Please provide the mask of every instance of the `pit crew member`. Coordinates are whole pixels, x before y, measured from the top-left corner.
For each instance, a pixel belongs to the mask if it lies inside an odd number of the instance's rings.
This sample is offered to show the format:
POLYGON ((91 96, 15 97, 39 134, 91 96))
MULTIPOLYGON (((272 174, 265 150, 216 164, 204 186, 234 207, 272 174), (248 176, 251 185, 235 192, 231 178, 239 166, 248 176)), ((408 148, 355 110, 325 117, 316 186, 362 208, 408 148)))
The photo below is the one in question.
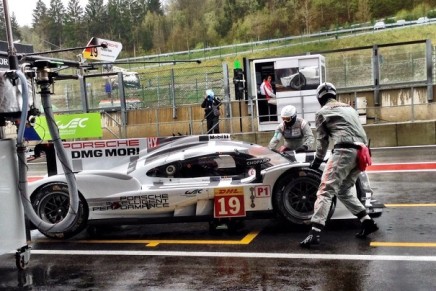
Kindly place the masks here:
POLYGON ((297 116, 297 112, 296 108, 292 105, 286 105, 281 111, 281 117, 283 121, 280 123, 275 131, 273 136, 269 143, 269 149, 276 149, 277 145, 278 145, 282 138, 284 138, 284 145, 280 149, 281 152, 285 151, 294 150, 298 153, 299 152, 304 152, 313 149, 315 139, 309 124, 306 120, 297 116))
POLYGON ((357 111, 349 105, 336 101, 336 89, 333 84, 326 82, 319 85, 317 89, 317 99, 322 107, 316 114, 316 129, 317 133, 316 156, 310 166, 313 170, 319 168, 326 154, 329 144, 329 138, 333 141, 334 145, 333 153, 326 163, 322 176, 315 203, 313 215, 311 219, 312 227, 307 237, 299 243, 301 247, 306 248, 320 243, 320 235, 329 214, 333 196, 336 195, 349 211, 361 221, 361 230, 356 234, 356 238, 364 238, 368 235, 378 230, 378 226, 369 216, 364 205, 350 189, 355 183, 362 168, 361 163, 371 164, 369 152, 366 146, 368 142, 366 134, 359 120, 357 111))

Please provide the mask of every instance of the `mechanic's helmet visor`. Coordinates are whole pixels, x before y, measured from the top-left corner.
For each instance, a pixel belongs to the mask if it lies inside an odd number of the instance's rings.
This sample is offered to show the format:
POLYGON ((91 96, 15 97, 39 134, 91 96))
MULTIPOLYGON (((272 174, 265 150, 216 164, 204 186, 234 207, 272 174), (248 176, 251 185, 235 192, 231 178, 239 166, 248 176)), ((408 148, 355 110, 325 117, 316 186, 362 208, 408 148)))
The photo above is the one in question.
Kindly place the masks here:
POLYGON ((331 83, 327 82, 324 82, 317 87, 317 98, 321 106, 323 106, 326 104, 327 100, 331 98, 336 99, 336 90, 335 86, 331 83))
POLYGON ((297 116, 295 115, 291 117, 282 117, 282 120, 288 125, 292 126, 296 121, 297 116))

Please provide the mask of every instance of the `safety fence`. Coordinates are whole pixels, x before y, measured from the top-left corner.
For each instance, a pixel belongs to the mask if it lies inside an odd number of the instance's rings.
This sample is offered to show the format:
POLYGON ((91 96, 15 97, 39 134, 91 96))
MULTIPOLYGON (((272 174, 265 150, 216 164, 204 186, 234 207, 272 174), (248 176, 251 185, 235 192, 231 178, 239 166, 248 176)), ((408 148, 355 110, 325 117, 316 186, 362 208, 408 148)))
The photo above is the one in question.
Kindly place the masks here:
MULTIPOLYGON (((115 88, 107 93, 105 86, 108 76, 86 77, 83 86, 86 91, 86 100, 84 100, 79 80, 69 81, 65 80, 56 82, 52 99, 55 113, 72 113, 84 111, 84 102, 88 104, 87 110, 104 112, 101 125, 111 131, 110 136, 124 137, 135 131, 139 135, 195 134, 207 132, 204 117, 204 110, 199 106, 205 96, 205 89, 213 89, 216 96, 222 99, 220 122, 220 131, 232 133, 257 131, 258 116, 255 104, 254 96, 246 96, 245 100, 234 100, 233 74, 228 74, 228 64, 207 65, 203 64, 176 64, 178 65, 152 67, 139 72, 140 85, 134 88, 126 86, 123 91, 115 88), (124 92, 128 113, 127 124, 120 116, 120 93, 124 92)), ((411 122, 436 119, 433 97, 429 92, 435 82, 435 68, 436 57, 434 47, 430 46, 428 41, 424 41, 321 52, 326 61, 327 80, 335 84, 341 97, 355 105, 358 97, 366 97, 366 110, 367 122, 371 124, 403 122, 411 122)))

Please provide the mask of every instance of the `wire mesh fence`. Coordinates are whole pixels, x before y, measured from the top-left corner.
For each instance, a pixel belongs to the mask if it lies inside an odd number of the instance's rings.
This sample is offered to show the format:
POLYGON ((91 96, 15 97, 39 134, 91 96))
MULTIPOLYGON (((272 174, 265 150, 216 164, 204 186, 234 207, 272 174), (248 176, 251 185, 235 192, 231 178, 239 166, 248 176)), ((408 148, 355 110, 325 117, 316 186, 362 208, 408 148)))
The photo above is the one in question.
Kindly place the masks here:
MULTIPOLYGON (((156 108, 156 107, 177 106, 196 103, 201 103, 206 93, 206 89, 212 89, 217 97, 223 99, 224 95, 223 76, 223 70, 221 65, 211 65, 213 66, 197 65, 188 66, 170 66, 150 68, 144 72, 137 73, 139 78, 139 83, 135 86, 124 86, 123 90, 126 102, 127 109, 156 108)), ((119 86, 115 86, 112 81, 110 90, 107 89, 106 84, 112 77, 98 75, 85 76, 84 83, 84 87, 86 91, 86 97, 87 107, 91 110, 103 110, 120 106, 120 90, 119 86)), ((52 97, 55 112, 64 112, 83 111, 84 107, 83 93, 80 87, 80 82, 75 80, 63 80, 58 82, 54 85, 52 97)))
POLYGON ((190 67, 185 67, 181 69, 167 68, 158 68, 150 70, 145 73, 140 74, 142 84, 141 88, 135 91, 125 92, 128 100, 132 94, 136 94, 143 102, 145 108, 151 108, 155 107, 179 105, 186 104, 201 103, 205 95, 206 89, 212 89, 217 97, 222 98, 224 94, 223 87, 223 72, 221 66, 194 66, 190 67))

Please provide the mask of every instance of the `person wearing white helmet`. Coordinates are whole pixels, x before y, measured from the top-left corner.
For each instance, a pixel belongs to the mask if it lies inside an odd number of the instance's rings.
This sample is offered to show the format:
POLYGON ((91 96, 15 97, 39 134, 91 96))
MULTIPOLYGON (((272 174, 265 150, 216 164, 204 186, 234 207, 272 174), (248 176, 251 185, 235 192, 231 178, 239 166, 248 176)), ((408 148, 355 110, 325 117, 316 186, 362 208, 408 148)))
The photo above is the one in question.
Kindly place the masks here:
POLYGON ((202 109, 203 107, 205 111, 205 117, 207 124, 207 133, 210 134, 218 134, 219 132, 219 122, 220 110, 219 106, 221 105, 221 101, 219 98, 215 97, 213 90, 209 89, 207 90, 206 91, 206 95, 201 105, 202 109))
POLYGON ((300 247, 307 248, 320 243, 320 235, 329 214, 333 197, 337 196, 347 209, 361 221, 362 227, 355 237, 364 239, 369 234, 378 230, 378 226, 369 216, 365 207, 354 192, 349 190, 354 186, 359 174, 366 166, 372 164, 367 146, 368 140, 365 131, 359 120, 357 111, 349 105, 336 100, 336 89, 333 84, 326 82, 319 85, 317 89, 317 97, 322 108, 315 114, 317 139, 315 157, 309 168, 318 169, 323 161, 331 140, 334 145, 332 154, 325 165, 315 203, 314 213, 311 219, 312 227, 307 238, 300 242, 300 247))
POLYGON ((279 151, 294 150, 297 152, 302 152, 312 150, 315 139, 309 124, 306 120, 297 116, 297 111, 295 107, 291 105, 286 105, 281 111, 281 117, 283 121, 279 124, 275 131, 273 136, 269 143, 269 149, 276 149, 283 136, 284 140, 284 147, 279 151))

